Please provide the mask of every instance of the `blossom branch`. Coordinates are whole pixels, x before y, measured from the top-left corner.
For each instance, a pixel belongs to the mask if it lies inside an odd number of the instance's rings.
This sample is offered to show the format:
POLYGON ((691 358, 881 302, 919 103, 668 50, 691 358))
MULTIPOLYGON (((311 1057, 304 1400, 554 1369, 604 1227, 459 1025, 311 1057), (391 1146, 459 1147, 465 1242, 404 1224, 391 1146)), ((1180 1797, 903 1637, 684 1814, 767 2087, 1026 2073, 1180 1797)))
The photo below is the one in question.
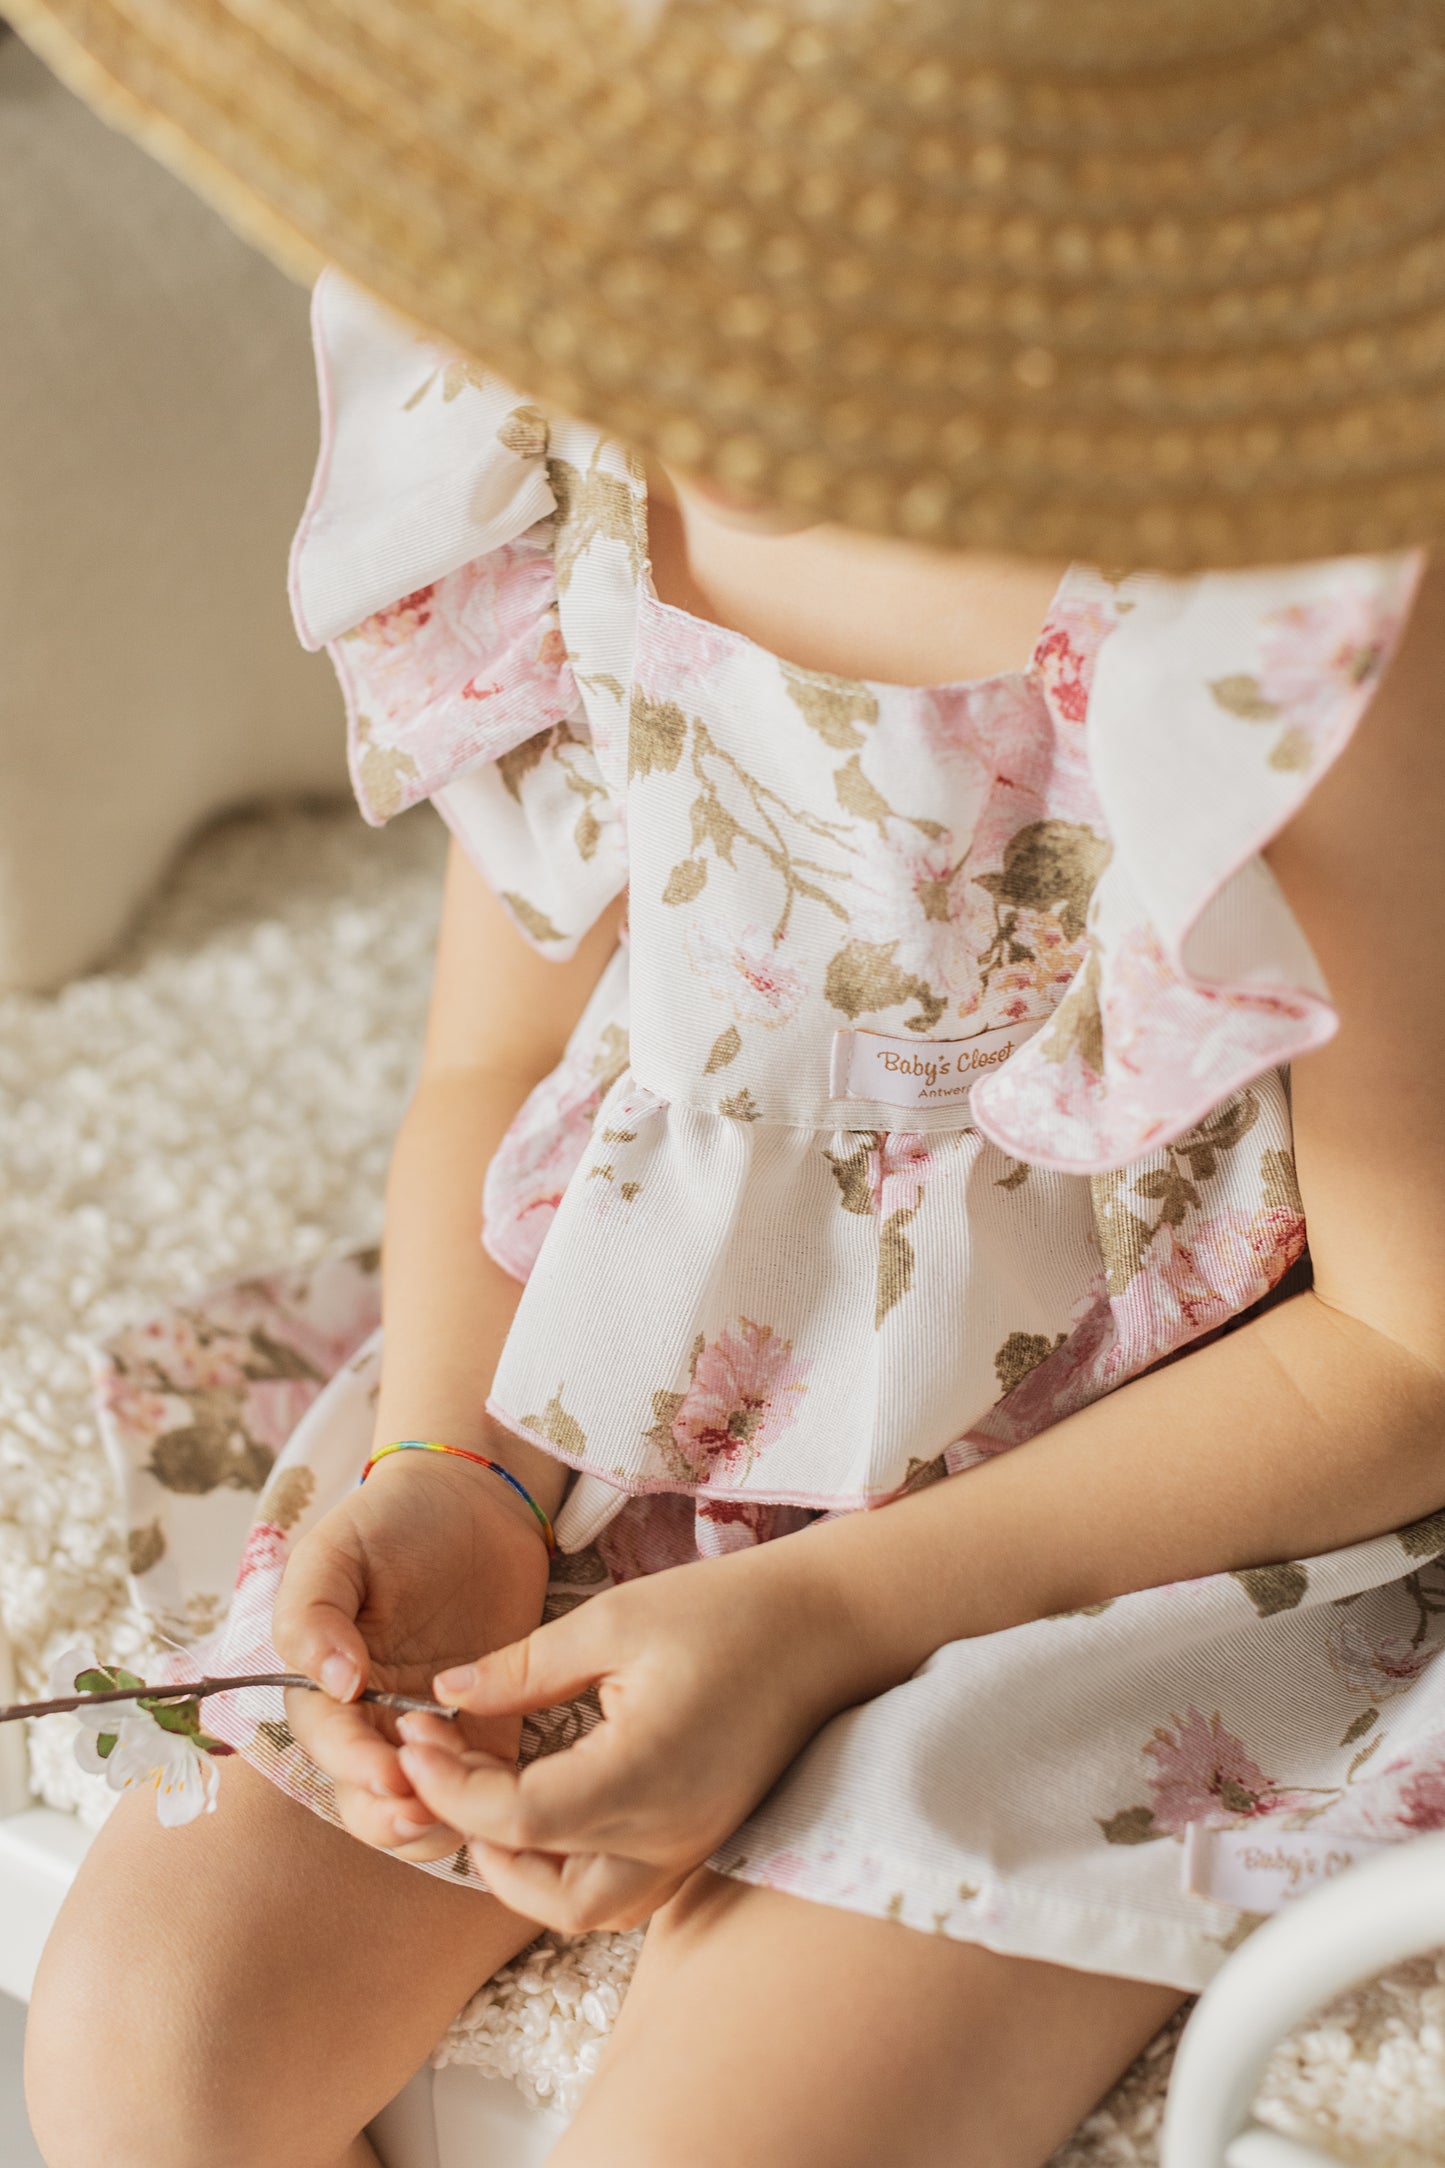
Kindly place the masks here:
MULTIPOLYGON (((261 1687, 323 1691, 314 1680, 296 1674, 256 1674, 237 1676, 207 1676, 198 1680, 153 1686, 142 1684, 68 1695, 38 1702, 0 1706, 0 1722, 78 1711, 87 1707, 111 1703, 199 1701, 218 1693, 261 1687)), ((427 1699, 366 1688, 357 1700, 400 1711, 422 1712, 454 1721, 459 1712, 427 1699)))

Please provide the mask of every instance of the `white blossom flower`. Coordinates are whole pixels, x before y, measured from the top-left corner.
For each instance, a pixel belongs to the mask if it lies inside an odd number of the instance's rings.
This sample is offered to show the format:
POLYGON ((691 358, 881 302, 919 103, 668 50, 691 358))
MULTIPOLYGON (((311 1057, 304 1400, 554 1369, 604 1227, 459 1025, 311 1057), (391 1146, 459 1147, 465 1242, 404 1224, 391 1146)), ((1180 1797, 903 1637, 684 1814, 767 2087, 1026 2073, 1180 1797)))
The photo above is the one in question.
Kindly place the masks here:
MULTIPOLYGON (((147 1782, 155 1789, 158 1817, 165 1826, 178 1826, 215 1809, 219 1774, 200 1724, 198 1703, 182 1702, 151 1710, 136 1703, 93 1704, 76 1711, 75 1759, 88 1774, 103 1774, 110 1789, 120 1793, 147 1782)), ((112 1686, 141 1688, 145 1682, 118 1667, 101 1665, 91 1649, 78 1643, 61 1652, 51 1667, 48 1690, 50 1699, 112 1686)))
POLYGON ((142 1711, 122 1722, 114 1748, 105 1762, 107 1782, 115 1791, 123 1791, 149 1783, 155 1791, 158 1816, 163 1826, 178 1826, 215 1809, 219 1775, 215 1762, 193 1734, 166 1730, 150 1712, 142 1711))

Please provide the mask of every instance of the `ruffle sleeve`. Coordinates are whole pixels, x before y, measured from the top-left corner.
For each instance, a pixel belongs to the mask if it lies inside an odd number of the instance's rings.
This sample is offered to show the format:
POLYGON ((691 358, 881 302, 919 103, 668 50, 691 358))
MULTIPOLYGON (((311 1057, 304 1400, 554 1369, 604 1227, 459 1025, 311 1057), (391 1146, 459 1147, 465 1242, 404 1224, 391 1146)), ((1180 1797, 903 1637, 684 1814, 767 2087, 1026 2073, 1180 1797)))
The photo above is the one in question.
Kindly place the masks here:
POLYGON ((1339 1022, 1311 947, 1262 855, 1348 741, 1382 678, 1412 603, 1422 559, 1410 553, 1179 580, 1140 575, 1116 583, 1080 573, 1073 580, 1112 621, 1095 658, 1086 725, 1089 764, 1112 851, 1091 899, 1087 957, 1048 1024, 973 1092, 972 1117, 984 1135, 1019 1160, 1084 1175, 1119 1168, 1176 1140, 1247 1083, 1330 1039, 1339 1022))
MULTIPOLYGON (((345 697, 352 779, 363 815, 377 825, 430 798, 527 937, 546 955, 565 958, 627 878, 620 791, 606 754, 615 734, 607 720, 597 729, 560 617, 555 449, 547 417, 499 379, 423 339, 333 272, 316 286, 313 321, 323 425, 323 450, 290 563, 293 611, 303 644, 329 651, 345 697)), ((601 464, 606 448, 596 439, 591 456, 601 464)))

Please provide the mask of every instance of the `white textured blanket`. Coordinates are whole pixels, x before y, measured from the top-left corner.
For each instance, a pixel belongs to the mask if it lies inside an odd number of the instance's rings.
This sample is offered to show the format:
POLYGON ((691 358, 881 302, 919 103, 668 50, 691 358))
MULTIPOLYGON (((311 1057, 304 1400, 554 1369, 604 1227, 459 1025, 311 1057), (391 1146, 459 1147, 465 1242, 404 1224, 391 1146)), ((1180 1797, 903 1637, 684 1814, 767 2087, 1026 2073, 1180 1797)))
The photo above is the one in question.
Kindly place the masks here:
MULTIPOLYGON (((114 966, 53 997, 0 1000, 0 1600, 27 1686, 39 1688, 48 1654, 78 1631, 119 1659, 142 1649, 141 1627, 126 1600, 115 1498, 89 1411, 86 1344, 157 1303, 238 1271, 311 1259, 375 1233, 388 1145, 408 1087, 425 999, 442 839, 424 813, 376 837, 349 812, 290 812, 229 823, 201 840, 114 966)), ((1445 2159, 1445 1957, 1405 1966, 1304 2027, 1274 2061, 1264 2111, 1279 2128, 1321 2140, 1347 2161, 1413 2168, 1445 2159)), ((462 2012, 437 2055, 512 2077, 533 2098, 574 2105, 618 2007, 640 1937, 600 1935, 562 1946, 546 1936, 462 2012)), ((1058 2168, 1152 2163, 1172 2042, 1170 2030, 1059 2156, 1058 2168)), ((46 1800, 98 1820, 108 1797, 72 1763, 65 1719, 33 1728, 34 1779, 46 1800)))

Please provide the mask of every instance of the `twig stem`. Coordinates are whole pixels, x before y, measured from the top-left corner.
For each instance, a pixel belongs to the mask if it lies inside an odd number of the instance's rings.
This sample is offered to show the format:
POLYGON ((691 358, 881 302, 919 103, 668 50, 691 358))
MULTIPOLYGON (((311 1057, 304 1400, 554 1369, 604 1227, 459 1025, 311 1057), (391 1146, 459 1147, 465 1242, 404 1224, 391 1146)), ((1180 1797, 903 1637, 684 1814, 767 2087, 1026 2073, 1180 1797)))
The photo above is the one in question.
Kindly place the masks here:
MULTIPOLYGON (((239 1676, 207 1676, 195 1681, 78 1693, 39 1702, 0 1706, 0 1722, 72 1712, 91 1706, 144 1700, 166 1701, 202 1699, 217 1693, 264 1687, 322 1691, 314 1680, 295 1674, 255 1674, 239 1676)), ((356 1699, 395 1710, 432 1714, 454 1721, 460 1712, 425 1699, 366 1688, 356 1699)))

